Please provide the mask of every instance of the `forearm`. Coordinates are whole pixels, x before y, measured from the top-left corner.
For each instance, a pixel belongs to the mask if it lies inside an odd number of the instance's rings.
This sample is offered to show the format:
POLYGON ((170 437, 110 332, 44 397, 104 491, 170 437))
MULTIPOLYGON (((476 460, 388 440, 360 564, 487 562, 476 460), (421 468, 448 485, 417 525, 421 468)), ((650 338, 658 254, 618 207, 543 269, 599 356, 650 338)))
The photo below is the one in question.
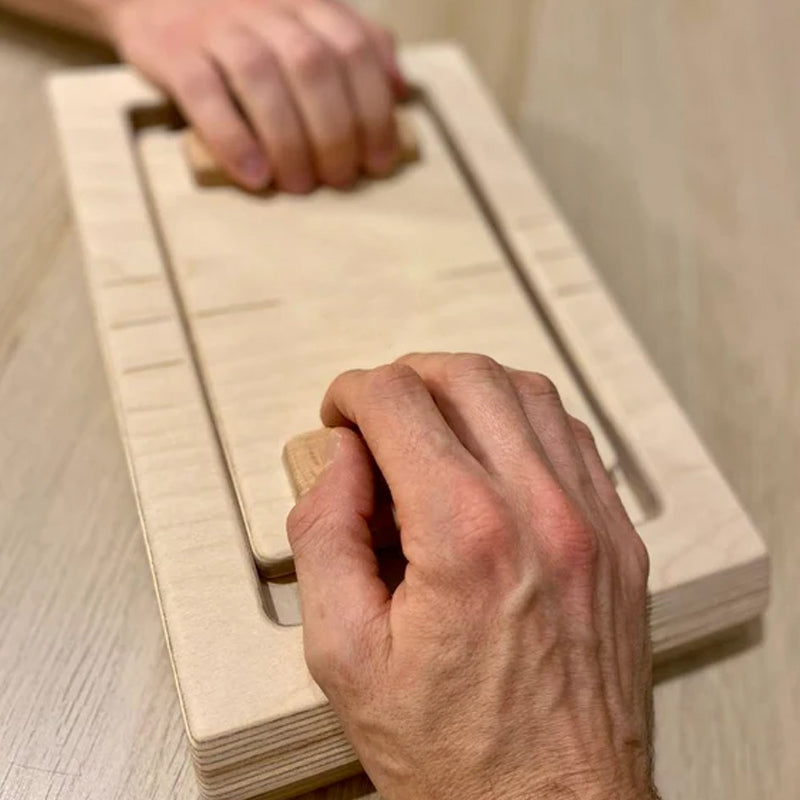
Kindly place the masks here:
POLYGON ((104 41, 109 41, 109 19, 114 8, 122 0, 0 0, 0 6, 24 15, 104 41))

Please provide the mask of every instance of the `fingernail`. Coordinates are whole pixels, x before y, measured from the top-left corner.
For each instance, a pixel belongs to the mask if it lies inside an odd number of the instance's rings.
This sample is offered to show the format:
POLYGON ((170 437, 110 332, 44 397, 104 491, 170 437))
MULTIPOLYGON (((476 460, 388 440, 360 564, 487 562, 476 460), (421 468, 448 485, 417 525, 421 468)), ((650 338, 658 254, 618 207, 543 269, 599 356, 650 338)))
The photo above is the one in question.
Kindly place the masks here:
POLYGON ((267 181, 269 177, 269 170, 267 162, 264 156, 257 152, 253 152, 244 158, 242 162, 242 171, 248 183, 257 188, 263 186, 267 181))
POLYGON ((379 176, 387 175, 393 171, 397 163, 398 158, 397 149, 393 147, 389 149, 376 151, 370 158, 369 170, 371 174, 379 176))
POLYGON ((285 178, 281 181, 281 185, 284 190, 292 194, 309 194, 316 186, 316 182, 312 176, 300 175, 295 175, 285 178))
POLYGON ((399 66, 396 63, 391 71, 391 75, 395 91, 400 98, 404 98, 408 96, 410 92, 410 88, 404 76, 400 70, 399 66))
POLYGON ((327 176, 326 183, 332 187, 338 189, 345 189, 351 187, 357 179, 358 175, 355 169, 349 168, 338 171, 332 172, 327 176))
POLYGON ((331 429, 326 444, 326 465, 332 463, 336 458, 341 442, 341 436, 335 429, 331 429))

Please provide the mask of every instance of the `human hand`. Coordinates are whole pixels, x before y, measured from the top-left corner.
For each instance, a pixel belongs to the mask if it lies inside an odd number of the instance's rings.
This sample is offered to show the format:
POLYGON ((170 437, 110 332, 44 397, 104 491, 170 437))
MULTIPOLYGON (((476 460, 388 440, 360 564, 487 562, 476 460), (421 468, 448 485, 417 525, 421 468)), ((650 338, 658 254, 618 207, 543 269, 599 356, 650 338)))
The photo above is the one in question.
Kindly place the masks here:
POLYGON ((404 88, 390 33, 360 16, 340 0, 120 0, 112 5, 106 29, 121 55, 170 94, 223 168, 244 187, 255 190, 273 182, 281 189, 299 193, 310 191, 318 182, 345 187, 362 171, 379 176, 389 172, 395 164, 398 146, 393 114, 395 98, 404 88))
POLYGON ((544 376, 505 369, 484 356, 416 353, 379 369, 344 373, 332 383, 322 405, 322 420, 332 431, 327 464, 313 488, 297 503, 287 522, 301 594, 306 658, 312 675, 326 693, 362 763, 385 800, 489 800, 500 799, 639 800, 656 796, 651 784, 651 657, 646 615, 647 554, 614 489, 586 426, 567 415, 552 384, 544 376), (369 526, 376 509, 372 455, 392 492, 406 564, 405 577, 392 596, 380 578, 369 526))

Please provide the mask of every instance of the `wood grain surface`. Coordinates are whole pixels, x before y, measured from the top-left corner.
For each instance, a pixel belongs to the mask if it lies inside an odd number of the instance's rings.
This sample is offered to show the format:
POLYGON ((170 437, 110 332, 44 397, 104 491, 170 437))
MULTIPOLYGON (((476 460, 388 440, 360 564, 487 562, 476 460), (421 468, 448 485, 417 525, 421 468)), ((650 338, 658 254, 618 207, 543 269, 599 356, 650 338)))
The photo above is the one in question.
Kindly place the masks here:
MULTIPOLYGON (((666 3, 653 20, 643 6, 612 2, 605 17, 588 2, 548 8, 537 31, 536 79, 529 86, 530 105, 539 109, 524 128, 534 154, 648 347, 762 531, 774 554, 774 598, 763 629, 757 625, 661 671, 656 691, 658 774, 664 797, 739 800, 792 798, 800 779, 794 744, 800 739, 800 610, 793 594, 800 575, 800 494, 795 489, 800 460, 796 311, 800 286, 792 271, 798 251, 798 184, 793 143, 800 128, 800 98, 790 82, 799 65, 792 40, 794 4, 777 0, 731 5, 713 0, 698 4, 666 3), (623 51, 630 69, 617 64, 623 51), (588 130, 597 139, 584 148, 588 130)), ((103 54, 0 15, 0 134, 5 147, 0 158, 0 722, 0 796, 7 800, 197 799, 131 492, 93 332, 41 79, 52 68, 102 59, 103 54)), ((374 797, 362 779, 314 795, 322 800, 374 797)))

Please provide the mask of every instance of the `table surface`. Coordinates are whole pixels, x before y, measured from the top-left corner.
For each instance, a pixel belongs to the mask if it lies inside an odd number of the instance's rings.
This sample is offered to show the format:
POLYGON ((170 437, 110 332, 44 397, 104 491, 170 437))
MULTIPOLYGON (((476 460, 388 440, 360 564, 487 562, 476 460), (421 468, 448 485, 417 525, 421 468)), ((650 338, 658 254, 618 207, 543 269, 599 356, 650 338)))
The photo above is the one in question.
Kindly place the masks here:
MULTIPOLYGON (((0 15, 0 355, 0 796, 5 800, 113 800, 117 798, 198 800, 133 498, 103 372, 81 270, 80 256, 41 78, 54 68, 96 62, 109 56, 75 40, 0 15)), ((656 698, 658 779, 664 796, 752 800, 754 786, 767 798, 791 797, 800 781, 799 759, 790 757, 800 738, 800 686, 796 664, 800 648, 800 607, 787 593, 800 577, 800 540, 786 523, 764 533, 782 554, 774 569, 775 599, 765 620, 659 670, 656 698)), ((360 778, 309 796, 326 800, 374 797, 367 780, 360 778)))

